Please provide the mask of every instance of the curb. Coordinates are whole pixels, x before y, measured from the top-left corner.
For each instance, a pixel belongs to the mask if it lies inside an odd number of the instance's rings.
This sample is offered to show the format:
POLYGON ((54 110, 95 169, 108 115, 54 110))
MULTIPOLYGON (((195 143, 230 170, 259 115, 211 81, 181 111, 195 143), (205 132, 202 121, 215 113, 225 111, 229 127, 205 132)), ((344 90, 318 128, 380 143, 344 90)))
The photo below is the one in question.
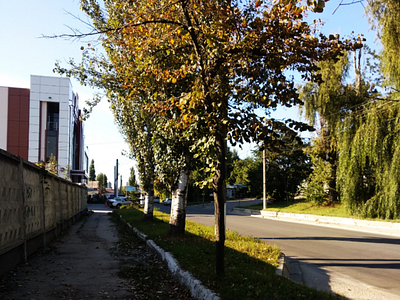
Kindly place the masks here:
POLYGON ((165 251, 160 247, 152 240, 149 240, 147 235, 141 232, 136 228, 133 227, 123 219, 122 215, 120 215, 121 220, 131 228, 146 244, 148 248, 159 256, 161 260, 165 263, 172 274, 181 284, 189 289, 192 297, 199 300, 221 300, 215 293, 208 289, 197 279, 190 273, 181 269, 178 262, 171 253, 165 251))
POLYGON ((282 268, 282 276, 283 276, 297 283, 301 284, 305 284, 303 280, 303 276, 301 268, 300 263, 298 260, 286 257, 282 252, 283 259, 282 268))
POLYGON ((299 261, 295 260, 297 259, 288 258, 285 254, 281 252, 279 259, 279 262, 276 270, 276 274, 280 276, 282 276, 291 280, 297 283, 304 284, 303 280, 303 276, 299 261))

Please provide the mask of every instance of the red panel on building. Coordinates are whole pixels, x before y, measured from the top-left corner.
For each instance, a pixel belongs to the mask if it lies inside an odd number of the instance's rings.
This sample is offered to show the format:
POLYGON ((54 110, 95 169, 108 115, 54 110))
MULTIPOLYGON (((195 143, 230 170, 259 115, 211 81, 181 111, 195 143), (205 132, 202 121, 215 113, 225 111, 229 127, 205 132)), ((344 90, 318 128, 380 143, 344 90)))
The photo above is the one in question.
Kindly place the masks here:
POLYGON ((20 97, 15 95, 10 95, 9 93, 8 104, 8 120, 15 121, 19 121, 20 99, 20 97))
MULTIPOLYGON (((20 124, 18 120, 8 120, 8 125, 7 144, 7 149, 10 153, 12 151, 8 150, 11 147, 19 147, 19 136, 20 124)), ((18 155, 18 153, 12 152, 13 154, 18 155)))
POLYGON ((8 114, 7 147, 7 151, 19 156, 27 160, 28 158, 29 129, 29 103, 30 89, 14 88, 9 88, 8 95, 9 93, 8 102, 8 114))

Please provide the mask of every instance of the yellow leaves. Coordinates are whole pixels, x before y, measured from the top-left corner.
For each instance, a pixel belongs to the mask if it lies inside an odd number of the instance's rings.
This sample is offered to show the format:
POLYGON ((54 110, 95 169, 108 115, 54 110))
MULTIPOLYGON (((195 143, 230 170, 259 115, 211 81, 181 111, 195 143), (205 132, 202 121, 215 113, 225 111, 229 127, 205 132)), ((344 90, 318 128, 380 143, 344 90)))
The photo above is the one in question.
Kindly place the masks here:
POLYGON ((170 40, 170 44, 173 45, 174 45, 174 39, 172 37, 170 40))
POLYGON ((183 99, 180 99, 179 103, 178 108, 182 110, 182 108, 183 110, 187 102, 187 99, 185 98, 181 98, 183 99))
POLYGON ((177 81, 177 79, 176 78, 172 78, 172 82, 174 85, 177 81))

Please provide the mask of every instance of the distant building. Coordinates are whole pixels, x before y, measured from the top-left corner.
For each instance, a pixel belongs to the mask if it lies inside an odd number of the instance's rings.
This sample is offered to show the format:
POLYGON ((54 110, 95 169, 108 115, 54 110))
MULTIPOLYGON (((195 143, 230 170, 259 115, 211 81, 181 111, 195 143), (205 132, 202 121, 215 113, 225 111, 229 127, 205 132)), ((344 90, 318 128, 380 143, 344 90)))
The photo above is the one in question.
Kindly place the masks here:
POLYGON ((227 193, 227 198, 229 199, 233 199, 244 198, 247 192, 247 187, 246 185, 238 184, 234 184, 232 185, 226 185, 227 193))
POLYGON ((83 123, 80 118, 81 114, 78 95, 74 93, 69 78, 41 76, 31 75, 31 82, 30 89, 0 87, 0 107, 6 107, 0 113, 0 148, 35 163, 42 161, 47 163, 50 157, 54 156, 58 164, 58 172, 61 177, 69 169, 69 176, 73 182, 86 183, 88 179, 89 159, 84 146, 84 130, 83 123))

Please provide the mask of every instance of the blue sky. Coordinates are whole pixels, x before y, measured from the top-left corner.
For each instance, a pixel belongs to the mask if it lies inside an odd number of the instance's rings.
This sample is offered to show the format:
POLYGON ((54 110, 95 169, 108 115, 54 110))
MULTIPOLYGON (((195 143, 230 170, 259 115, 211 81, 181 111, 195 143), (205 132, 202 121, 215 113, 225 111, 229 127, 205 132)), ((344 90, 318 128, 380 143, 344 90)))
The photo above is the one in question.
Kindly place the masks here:
MULTIPOLYGON (((72 58, 80 62, 81 54, 80 47, 86 45, 88 41, 53 39, 40 38, 44 35, 48 36, 71 32, 68 27, 79 28, 85 33, 86 25, 72 17, 71 14, 87 20, 84 14, 79 10, 79 0, 42 0, 38 1, 26 0, 11 1, 1 0, 0 8, 0 86, 20 87, 29 88, 30 75, 59 76, 52 71, 57 60, 61 61, 62 65, 67 66, 65 62, 72 58)), ((85 123, 86 144, 88 145, 90 158, 95 160, 96 175, 101 172, 107 175, 110 182, 113 177, 113 167, 117 158, 120 164, 120 171, 124 186, 128 179, 130 169, 135 162, 121 155, 122 150, 129 150, 113 120, 113 117, 108 108, 107 101, 95 108, 90 118, 85 123)), ((364 8, 360 3, 340 7, 332 14, 340 1, 329 0, 323 14, 310 13, 308 19, 321 19, 325 24, 321 31, 326 34, 338 33, 342 36, 350 35, 353 30, 355 34, 362 34, 366 36, 368 45, 375 48, 379 46, 373 46, 375 36, 374 32, 369 31, 369 25, 367 19, 364 15, 364 8)), ((79 94, 81 107, 84 101, 91 98, 93 91, 89 88, 83 87, 75 80, 71 78, 75 93, 79 94)), ((297 108, 290 109, 279 109, 273 116, 280 119, 298 117, 297 108)), ((240 157, 244 158, 251 155, 252 145, 244 145, 243 150, 239 150, 240 157)))

